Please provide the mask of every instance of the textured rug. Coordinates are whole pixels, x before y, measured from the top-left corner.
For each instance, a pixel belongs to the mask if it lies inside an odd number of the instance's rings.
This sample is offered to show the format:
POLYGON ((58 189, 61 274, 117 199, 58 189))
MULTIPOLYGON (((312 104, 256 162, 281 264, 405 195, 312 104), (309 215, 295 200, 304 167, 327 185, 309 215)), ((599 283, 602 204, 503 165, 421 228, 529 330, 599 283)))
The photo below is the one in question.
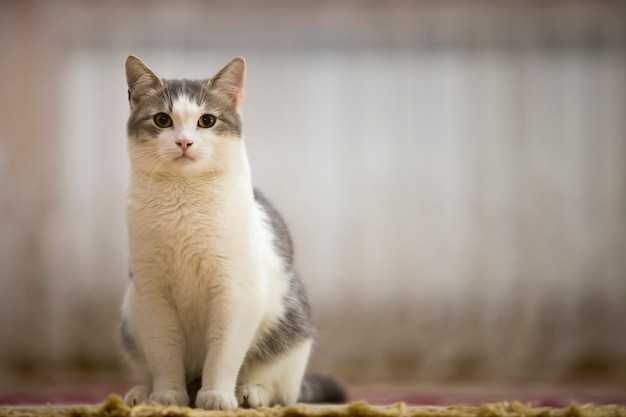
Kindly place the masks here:
POLYGON ((127 407, 118 395, 111 395, 101 406, 50 407, 0 408, 0 417, 309 417, 462 417, 626 417, 626 408, 616 405, 595 406, 591 404, 581 405, 573 404, 565 408, 535 407, 517 402, 484 403, 477 407, 465 406, 438 407, 428 406, 411 407, 402 402, 386 406, 373 406, 364 401, 355 402, 342 406, 311 406, 302 404, 286 407, 261 408, 256 410, 240 409, 230 412, 207 411, 180 407, 168 407, 157 405, 145 405, 132 408, 127 407))
MULTIPOLYGON (((536 383, 528 384, 447 384, 425 383, 408 385, 350 386, 348 400, 352 402, 364 401, 373 405, 387 405, 395 403, 405 403, 409 406, 437 406, 442 407, 462 405, 469 406, 478 406, 483 403, 498 403, 515 400, 521 403, 528 403, 536 407, 564 408, 573 403, 603 405, 614 404, 626 406, 626 385, 604 385, 597 382, 592 383, 557 385, 536 383)), ((16 407, 20 408, 51 405, 58 407, 66 407, 70 405, 92 405, 100 404, 111 394, 123 395, 131 386, 117 382, 119 378, 106 378, 102 380, 78 377, 80 378, 54 378, 44 381, 28 381, 0 386, 0 407, 16 407)))
MULTIPOLYGON (((536 382, 524 384, 484 383, 477 382, 461 384, 457 383, 422 383, 406 385, 383 385, 349 386, 348 401, 353 402, 364 400, 373 405, 384 405, 403 402, 410 406, 447 406, 458 405, 477 406, 484 402, 496 403, 515 400, 522 403, 529 403, 536 407, 564 408, 573 403, 583 404, 590 403, 598 405, 616 404, 626 406, 626 384, 603 384, 598 381, 581 383, 553 384, 536 382)), ((0 385, 0 407, 17 406, 21 407, 51 404, 56 406, 101 404, 111 394, 117 394, 121 396, 130 388, 130 384, 118 382, 121 378, 116 375, 106 377, 98 376, 61 377, 57 375, 52 375, 46 378, 30 379, 0 385)))

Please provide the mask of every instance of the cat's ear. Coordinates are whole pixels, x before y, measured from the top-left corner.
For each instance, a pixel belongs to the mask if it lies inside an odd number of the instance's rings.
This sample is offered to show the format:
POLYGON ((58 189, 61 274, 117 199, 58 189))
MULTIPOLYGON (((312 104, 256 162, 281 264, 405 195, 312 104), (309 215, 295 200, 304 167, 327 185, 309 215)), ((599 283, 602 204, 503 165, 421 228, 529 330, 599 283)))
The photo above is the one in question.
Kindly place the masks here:
POLYGON ((150 91, 162 86, 162 81, 145 63, 135 56, 129 55, 125 64, 129 103, 132 109, 136 106, 142 95, 146 94, 150 91))
POLYGON ((238 57, 233 59, 224 66, 209 82, 210 88, 214 88, 224 93, 231 100, 231 104, 238 110, 239 110, 244 98, 245 67, 245 63, 242 57, 238 57))

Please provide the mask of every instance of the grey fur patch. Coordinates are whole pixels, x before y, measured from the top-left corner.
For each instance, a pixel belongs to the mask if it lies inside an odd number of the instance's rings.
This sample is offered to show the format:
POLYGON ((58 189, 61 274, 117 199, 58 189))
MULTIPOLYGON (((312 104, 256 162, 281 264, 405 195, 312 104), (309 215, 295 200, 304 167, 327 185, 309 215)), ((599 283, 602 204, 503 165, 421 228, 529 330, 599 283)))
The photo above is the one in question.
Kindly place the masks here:
POLYGON ((269 329, 249 352, 246 357, 246 362, 268 361, 285 352, 300 342, 312 337, 313 330, 311 312, 304 284, 294 269, 293 264, 294 253, 291 238, 286 225, 279 213, 256 188, 254 194, 256 200, 268 215, 276 238, 274 245, 281 256, 290 278, 288 290, 283 299, 285 310, 284 314, 269 329))
POLYGON ((260 204, 270 219, 272 228, 277 238, 274 243, 275 246, 282 258, 284 263, 292 271, 294 264, 294 249, 292 239, 287 226, 284 220, 280 214, 265 196, 256 187, 254 190, 254 197, 256 202, 260 204))
POLYGON ((136 342, 129 330, 127 321, 123 320, 120 327, 120 332, 121 342, 124 349, 130 354, 134 356, 138 356, 138 350, 136 342))
POLYGON ((282 317, 277 320, 246 355, 246 363, 255 362, 266 362, 287 351, 296 345, 300 342, 312 337, 313 327, 312 329, 311 311, 302 282, 295 272, 291 279, 288 292, 283 299, 285 306, 285 311, 282 317))
POLYGON ((241 138, 242 130, 241 119, 237 111, 230 103, 229 99, 219 90, 210 87, 209 80, 162 80, 162 84, 149 92, 137 98, 137 105, 131 111, 127 124, 128 136, 139 143, 146 142, 145 137, 157 137, 162 129, 155 125, 153 119, 155 115, 161 112, 171 113, 173 109, 173 104, 178 98, 185 96, 202 108, 204 112, 216 116, 218 122, 211 128, 218 136, 233 135, 241 138))

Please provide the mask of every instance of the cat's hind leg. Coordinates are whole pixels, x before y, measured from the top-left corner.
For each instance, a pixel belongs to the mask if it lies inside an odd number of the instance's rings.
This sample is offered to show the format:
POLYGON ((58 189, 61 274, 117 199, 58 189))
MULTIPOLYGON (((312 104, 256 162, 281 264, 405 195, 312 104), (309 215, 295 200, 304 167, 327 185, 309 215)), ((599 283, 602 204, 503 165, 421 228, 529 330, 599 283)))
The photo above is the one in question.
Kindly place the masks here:
POLYGON ((255 408, 266 406, 272 406, 276 404, 286 405, 295 403, 298 399, 303 378, 310 353, 312 343, 312 339, 306 339, 271 361, 262 363, 246 364, 239 378, 236 395, 240 406, 255 408))

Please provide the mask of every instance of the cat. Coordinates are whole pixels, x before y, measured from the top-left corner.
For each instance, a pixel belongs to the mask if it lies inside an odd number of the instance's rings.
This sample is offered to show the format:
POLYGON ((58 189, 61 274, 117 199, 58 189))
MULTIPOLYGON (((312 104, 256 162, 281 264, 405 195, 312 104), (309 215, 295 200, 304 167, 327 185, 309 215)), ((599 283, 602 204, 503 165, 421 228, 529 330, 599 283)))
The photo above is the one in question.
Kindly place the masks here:
POLYGON ((297 401, 342 402, 345 398, 343 387, 332 377, 304 376, 312 344, 311 311, 304 286, 294 267, 294 253, 290 234, 281 216, 265 197, 253 186, 242 133, 241 107, 244 94, 245 64, 242 58, 234 58, 214 76, 206 80, 162 80, 139 58, 130 55, 125 62, 130 114, 127 125, 130 172, 126 208, 130 254, 131 279, 122 306, 121 337, 126 359, 138 383, 124 397, 129 406, 147 402, 220 410, 290 404, 297 401))

